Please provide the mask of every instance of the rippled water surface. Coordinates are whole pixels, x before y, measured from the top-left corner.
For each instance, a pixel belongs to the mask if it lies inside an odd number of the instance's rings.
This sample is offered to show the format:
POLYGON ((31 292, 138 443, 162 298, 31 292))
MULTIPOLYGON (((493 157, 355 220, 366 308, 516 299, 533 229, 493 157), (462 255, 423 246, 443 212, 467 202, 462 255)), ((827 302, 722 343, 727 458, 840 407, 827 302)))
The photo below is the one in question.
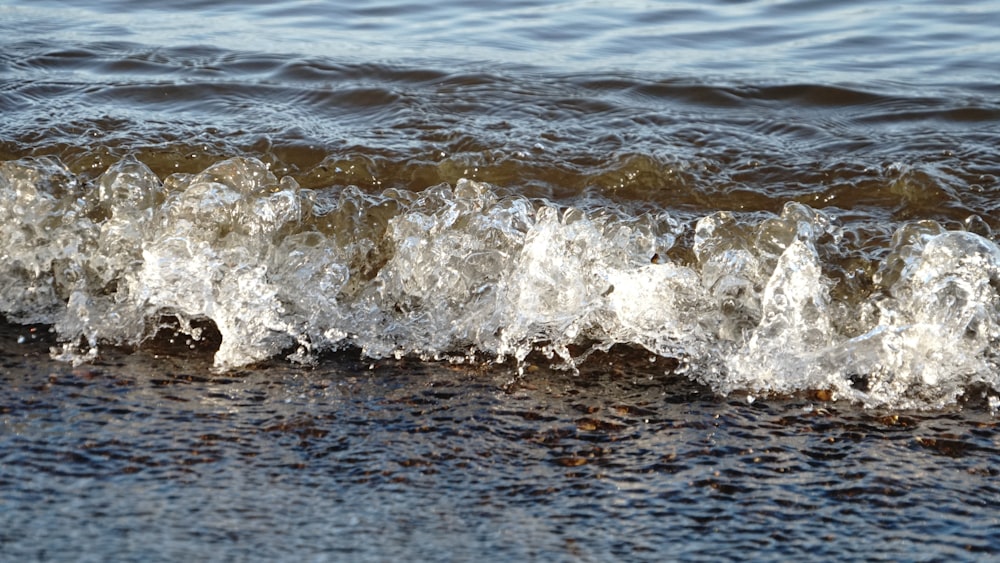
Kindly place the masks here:
POLYGON ((999 552, 996 409, 1000 406, 1000 214, 1000 7, 983 0, 957 3, 767 2, 376 2, 5 2, 0 5, 0 557, 13 560, 393 560, 794 559, 982 559, 999 552))
MULTIPOLYGON (((739 556, 895 559, 979 558, 996 550, 997 444, 995 418, 975 410, 938 412, 868 411, 817 401, 815 397, 754 402, 724 400, 682 378, 649 374, 648 359, 618 352, 603 356, 580 376, 540 369, 515 382, 505 370, 474 370, 396 360, 360 364, 355 357, 329 358, 315 371, 274 365, 213 376, 207 355, 109 354, 105 360, 73 370, 53 363, 29 335, 20 346, 12 338, 30 331, 7 327, 4 336, 3 551, 13 559, 59 560, 109 556, 119 560, 235 559, 464 560, 479 558, 498 560, 719 559, 739 556)), ((171 352, 164 341, 155 353, 171 352)))

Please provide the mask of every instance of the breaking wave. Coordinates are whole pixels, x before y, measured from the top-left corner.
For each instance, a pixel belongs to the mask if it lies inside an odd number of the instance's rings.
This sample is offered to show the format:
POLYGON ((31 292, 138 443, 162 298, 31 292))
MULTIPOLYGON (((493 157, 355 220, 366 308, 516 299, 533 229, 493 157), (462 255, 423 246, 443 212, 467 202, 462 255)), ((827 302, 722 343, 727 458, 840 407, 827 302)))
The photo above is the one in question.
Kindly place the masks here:
POLYGON ((233 157, 195 174, 174 174, 162 180, 140 161, 126 157, 91 182, 74 175, 58 159, 38 158, 0 163, 0 312, 12 323, 51 325, 60 342, 52 355, 73 362, 90 362, 103 345, 139 346, 168 326, 198 341, 209 320, 222 336, 214 364, 223 371, 274 357, 309 363, 325 352, 356 347, 369 357, 416 356, 424 359, 525 364, 529 354, 540 353, 573 370, 593 352, 622 344, 673 360, 664 364, 722 393, 777 394, 816 391, 871 406, 941 408, 978 389, 1000 389, 1000 248, 987 237, 925 221, 902 223, 880 244, 864 238, 868 225, 845 227, 837 217, 792 201, 779 214, 716 212, 689 222, 665 210, 640 212, 608 201, 567 203, 529 197, 486 183, 464 180, 419 191, 389 189, 376 193, 348 185, 306 190, 289 177, 279 178, 257 159, 233 157))

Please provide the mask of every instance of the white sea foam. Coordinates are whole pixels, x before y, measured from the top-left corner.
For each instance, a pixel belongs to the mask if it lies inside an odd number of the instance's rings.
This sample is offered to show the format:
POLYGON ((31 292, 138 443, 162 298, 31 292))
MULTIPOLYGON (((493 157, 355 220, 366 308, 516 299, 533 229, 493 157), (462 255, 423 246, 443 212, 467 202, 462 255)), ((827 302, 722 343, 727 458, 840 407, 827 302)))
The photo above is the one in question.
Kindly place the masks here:
POLYGON ((416 193, 393 189, 374 195, 349 186, 310 191, 275 176, 258 160, 240 158, 221 162, 196 175, 173 175, 161 182, 143 163, 125 158, 92 183, 80 182, 56 160, 25 160, 0 164, 0 234, 7 243, 0 255, 0 310, 12 322, 53 324, 63 344, 53 354, 70 361, 89 361, 105 343, 137 345, 154 335, 168 315, 197 340, 199 321, 212 321, 223 337, 215 363, 225 370, 280 355, 306 363, 324 351, 356 346, 370 357, 402 356, 524 363, 532 351, 541 351, 572 370, 592 352, 623 343, 679 360, 680 370, 722 392, 787 393, 818 389, 870 405, 942 406, 979 386, 1000 389, 995 349, 1000 336, 1000 248, 985 238, 927 222, 902 225, 880 262, 874 290, 864 296, 837 293, 836 260, 842 249, 841 228, 823 212, 790 202, 778 216, 742 216, 722 211, 700 219, 690 232, 667 212, 637 213, 610 205, 574 206, 526 198, 468 179, 416 193), (669 260, 672 247, 684 236, 693 241, 690 261, 669 260))

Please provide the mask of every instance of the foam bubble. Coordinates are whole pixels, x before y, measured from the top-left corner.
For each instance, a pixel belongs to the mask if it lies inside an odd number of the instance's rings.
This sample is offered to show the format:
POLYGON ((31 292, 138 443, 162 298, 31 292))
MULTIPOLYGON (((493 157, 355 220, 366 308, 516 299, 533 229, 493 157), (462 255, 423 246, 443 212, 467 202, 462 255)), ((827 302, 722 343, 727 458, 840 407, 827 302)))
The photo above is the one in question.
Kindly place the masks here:
POLYGON ((778 215, 713 213, 687 228, 665 211, 640 213, 614 203, 572 205, 526 197, 469 179, 416 192, 394 189, 372 194, 347 185, 306 191, 251 157, 217 162, 200 174, 175 174, 161 181, 142 162, 125 158, 92 182, 81 182, 56 159, 31 159, 0 164, 0 234, 8 242, 0 254, 0 310, 12 322, 53 324, 62 343, 53 354, 77 362, 93 360, 103 344, 141 345, 172 318, 196 340, 201 322, 212 321, 223 338, 214 362, 224 370, 276 356, 307 363, 323 352, 354 346, 370 357, 409 356, 522 363, 538 350, 571 370, 595 351, 621 343, 678 360, 669 364, 723 393, 784 394, 817 389, 870 405, 942 407, 978 386, 1000 390, 996 350, 1000 332, 1000 249, 985 237, 925 221, 900 225, 889 247, 871 252, 846 244, 842 228, 828 214, 791 202, 778 215), (876 271, 870 290, 852 293, 844 264, 868 260, 876 271))

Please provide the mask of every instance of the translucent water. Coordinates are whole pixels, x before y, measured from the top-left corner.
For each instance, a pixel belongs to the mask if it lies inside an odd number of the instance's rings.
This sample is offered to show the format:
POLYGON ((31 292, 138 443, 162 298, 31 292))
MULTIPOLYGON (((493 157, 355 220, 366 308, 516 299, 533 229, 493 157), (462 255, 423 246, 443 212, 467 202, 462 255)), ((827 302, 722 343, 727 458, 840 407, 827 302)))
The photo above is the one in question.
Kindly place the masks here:
POLYGON ((709 215, 686 227, 668 212, 642 213, 609 204, 575 206, 522 196, 482 182, 462 180, 416 192, 394 189, 366 194, 353 187, 321 191, 303 189, 290 177, 279 179, 255 158, 235 158, 218 163, 197 174, 174 174, 161 181, 139 161, 127 158, 87 183, 53 160, 7 162, 0 173, 6 248, 3 279, 5 314, 21 323, 52 323, 62 344, 54 354, 77 363, 93 360, 102 344, 138 346, 156 335, 168 317, 179 334, 198 340, 203 322, 210 321, 221 336, 215 367, 226 370, 278 356, 309 363, 320 353, 354 347, 371 358, 401 357, 523 364, 530 353, 540 351, 572 369, 592 351, 628 344, 676 361, 696 379, 721 392, 789 393, 822 390, 870 405, 941 407, 973 389, 996 388, 997 285, 1000 251, 992 241, 967 231, 950 231, 929 222, 899 227, 881 259, 869 257, 877 274, 868 295, 836 294, 838 257, 853 251, 834 217, 799 203, 788 203, 779 215, 738 219, 728 211, 709 215), (694 260, 670 259, 684 249, 694 260))
POLYGON ((978 560, 1000 554, 997 531, 998 283, 1000 208, 1000 11, 996 2, 616 2, 267 2, 10 0, 0 10, 0 560, 334 560, 978 560))

